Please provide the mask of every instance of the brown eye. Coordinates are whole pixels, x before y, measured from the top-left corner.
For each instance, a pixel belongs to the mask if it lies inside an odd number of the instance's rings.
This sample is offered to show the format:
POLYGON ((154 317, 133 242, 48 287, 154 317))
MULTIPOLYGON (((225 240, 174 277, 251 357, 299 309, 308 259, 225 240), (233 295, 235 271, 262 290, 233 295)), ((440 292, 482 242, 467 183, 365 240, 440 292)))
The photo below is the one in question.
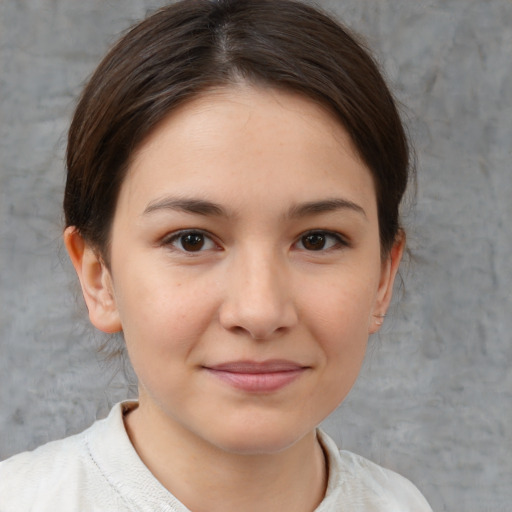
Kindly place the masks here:
POLYGON ((179 239, 181 245, 184 250, 188 252, 200 251, 205 244, 205 237, 200 233, 187 233, 189 234, 182 235, 179 239))
POLYGON ((214 250, 219 248, 217 245, 209 235, 200 231, 190 230, 186 231, 181 231, 171 235, 163 240, 163 245, 168 246, 184 253, 196 253, 210 250, 214 250))
POLYGON ((326 235, 323 233, 312 233, 307 235, 306 235, 301 238, 302 244, 305 249, 311 251, 318 251, 324 249, 326 244, 326 235))
POLYGON ((344 248, 349 245, 343 236, 335 232, 323 231, 317 230, 319 231, 310 231, 300 237, 296 245, 297 248, 308 251, 325 251, 338 248, 344 248))

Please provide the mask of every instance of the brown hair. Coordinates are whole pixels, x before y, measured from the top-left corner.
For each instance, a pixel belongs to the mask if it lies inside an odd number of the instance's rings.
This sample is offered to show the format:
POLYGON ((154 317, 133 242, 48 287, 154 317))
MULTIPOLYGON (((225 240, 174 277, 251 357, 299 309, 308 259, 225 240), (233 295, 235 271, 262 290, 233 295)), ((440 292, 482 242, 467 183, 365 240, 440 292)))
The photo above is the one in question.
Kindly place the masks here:
POLYGON ((67 155, 67 178, 64 202, 66 226, 75 226, 83 237, 98 249, 107 262, 109 237, 117 199, 131 156, 162 119, 178 106, 210 88, 243 82, 297 92, 322 104, 335 114, 349 134, 360 156, 371 172, 376 186, 381 246, 386 253, 399 233, 399 205, 407 184, 409 161, 408 143, 393 99, 374 61, 361 44, 342 26, 320 11, 295 0, 184 0, 163 8, 131 29, 107 54, 88 83, 78 104, 69 132, 67 155))

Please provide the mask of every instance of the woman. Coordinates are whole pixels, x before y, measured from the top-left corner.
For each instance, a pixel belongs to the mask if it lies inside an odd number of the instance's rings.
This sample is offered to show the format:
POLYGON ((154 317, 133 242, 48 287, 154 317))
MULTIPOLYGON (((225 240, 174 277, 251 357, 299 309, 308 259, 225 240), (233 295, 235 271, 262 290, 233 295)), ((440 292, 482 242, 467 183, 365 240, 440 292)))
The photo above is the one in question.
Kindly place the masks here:
POLYGON ((430 511, 419 491, 408 480, 349 452, 341 452, 316 426, 345 399, 359 372, 369 335, 379 330, 386 312, 406 239, 397 217, 408 174, 408 145, 392 98, 372 59, 344 28, 311 7, 289 0, 183 1, 161 10, 130 30, 105 57, 84 91, 69 131, 64 241, 79 278, 92 324, 106 333, 122 332, 139 384, 139 400, 116 405, 107 419, 100 421, 81 434, 11 458, 0 465, 0 510, 295 511, 430 511))

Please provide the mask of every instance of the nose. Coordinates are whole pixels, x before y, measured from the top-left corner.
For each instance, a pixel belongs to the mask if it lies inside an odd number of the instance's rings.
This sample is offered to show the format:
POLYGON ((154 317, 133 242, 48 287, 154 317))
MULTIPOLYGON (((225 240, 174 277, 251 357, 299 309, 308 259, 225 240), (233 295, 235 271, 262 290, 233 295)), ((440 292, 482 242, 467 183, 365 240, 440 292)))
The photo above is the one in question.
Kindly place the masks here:
POLYGON ((297 324, 298 318, 293 296, 289 273, 284 265, 267 252, 261 251, 257 254, 244 254, 231 263, 227 272, 225 298, 221 306, 219 315, 221 324, 225 329, 241 334, 245 334, 257 340, 263 340, 271 338, 275 334, 286 332, 297 324))

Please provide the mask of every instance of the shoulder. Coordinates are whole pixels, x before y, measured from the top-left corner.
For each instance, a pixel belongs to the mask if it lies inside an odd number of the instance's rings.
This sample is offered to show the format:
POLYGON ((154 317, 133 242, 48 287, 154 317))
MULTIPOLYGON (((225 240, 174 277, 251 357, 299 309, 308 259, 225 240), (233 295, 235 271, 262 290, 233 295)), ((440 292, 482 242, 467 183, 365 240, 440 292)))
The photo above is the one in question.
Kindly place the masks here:
POLYGON ((101 419, 82 433, 61 440, 48 443, 30 452, 24 452, 0 462, 0 511, 5 512, 31 510, 43 511, 58 510, 81 510, 89 506, 96 511, 92 504, 104 493, 111 499, 112 490, 108 489, 108 485, 100 485, 104 478, 100 469, 91 455, 88 444, 90 436, 95 434, 105 421, 101 419))
POLYGON ((0 509, 8 511, 13 510, 28 510, 37 503, 41 505, 41 509, 45 510, 41 504, 51 500, 53 495, 69 488, 73 481, 77 481, 80 474, 84 473, 83 468, 87 463, 85 444, 85 432, 59 441, 54 441, 40 447, 33 451, 18 454, 0 463, 0 509))
POLYGON ((367 496, 371 496, 387 504, 390 510, 397 511, 408 511, 413 510, 419 512, 431 512, 431 509, 423 496, 414 484, 406 478, 399 474, 383 467, 363 457, 348 451, 342 450, 339 453, 340 459, 346 468, 348 468, 358 479, 367 496))
POLYGON ((338 450, 333 440, 324 433, 320 432, 320 439, 329 459, 329 471, 328 494, 332 495, 334 504, 339 505, 350 506, 352 511, 379 512, 431 512, 431 509, 424 497, 412 482, 395 472, 385 468, 361 456, 345 450, 338 450))

